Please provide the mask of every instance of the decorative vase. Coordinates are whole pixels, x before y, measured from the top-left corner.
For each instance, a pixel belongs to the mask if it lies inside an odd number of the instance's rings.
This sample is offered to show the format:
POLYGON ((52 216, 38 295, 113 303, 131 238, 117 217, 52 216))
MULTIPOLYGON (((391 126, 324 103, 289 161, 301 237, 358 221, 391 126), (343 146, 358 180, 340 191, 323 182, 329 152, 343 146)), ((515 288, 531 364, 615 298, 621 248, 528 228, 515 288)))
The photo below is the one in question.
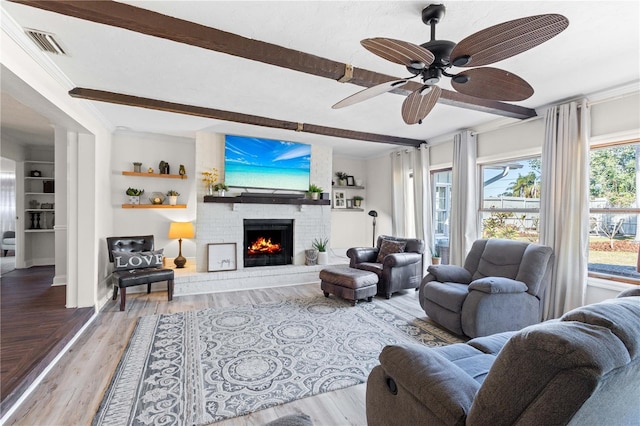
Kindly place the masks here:
POLYGON ((363 200, 355 199, 353 200, 354 204, 354 207, 359 208, 361 207, 361 201, 363 200))
POLYGON ((317 261, 318 265, 326 265, 330 262, 328 262, 329 257, 328 256, 328 252, 324 251, 326 252, 318 252, 318 256, 317 261))
POLYGON ((217 192, 219 197, 224 197, 225 195, 225 190, 218 190, 217 192))
POLYGON ((310 194, 310 198, 313 200, 318 200, 319 196, 319 193, 317 192, 311 192, 310 194))
POLYGON ((209 184, 207 187, 207 195, 214 195, 214 184, 209 184))
POLYGON ((432 265, 439 265, 440 263, 440 259, 441 261, 440 257, 432 257, 431 261, 432 265))
POLYGON ((345 179, 339 179, 338 182, 339 186, 346 186, 347 182, 345 179))
POLYGON ((178 196, 169 196, 169 205, 176 205, 177 203, 178 196))
POLYGON ((129 204, 136 205, 140 204, 140 197, 138 196, 129 196, 129 204))
POLYGON ((305 251, 305 264, 309 266, 312 266, 317 264, 318 256, 319 253, 317 249, 308 249, 306 250, 305 251))

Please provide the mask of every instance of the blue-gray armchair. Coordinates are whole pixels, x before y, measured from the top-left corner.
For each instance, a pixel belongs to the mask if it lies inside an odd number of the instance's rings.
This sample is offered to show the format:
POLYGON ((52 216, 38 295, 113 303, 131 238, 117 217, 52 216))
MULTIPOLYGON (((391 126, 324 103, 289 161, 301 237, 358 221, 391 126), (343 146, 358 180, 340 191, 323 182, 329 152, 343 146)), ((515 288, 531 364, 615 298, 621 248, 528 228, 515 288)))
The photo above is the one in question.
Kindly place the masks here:
POLYGON ((508 331, 514 331, 539 322, 542 320, 543 295, 550 281, 554 255, 550 247, 520 241, 497 239, 483 239, 475 241, 465 260, 464 267, 453 265, 433 265, 428 267, 428 273, 421 282, 419 296, 420 304, 430 318, 454 333, 471 337, 478 337, 508 331))

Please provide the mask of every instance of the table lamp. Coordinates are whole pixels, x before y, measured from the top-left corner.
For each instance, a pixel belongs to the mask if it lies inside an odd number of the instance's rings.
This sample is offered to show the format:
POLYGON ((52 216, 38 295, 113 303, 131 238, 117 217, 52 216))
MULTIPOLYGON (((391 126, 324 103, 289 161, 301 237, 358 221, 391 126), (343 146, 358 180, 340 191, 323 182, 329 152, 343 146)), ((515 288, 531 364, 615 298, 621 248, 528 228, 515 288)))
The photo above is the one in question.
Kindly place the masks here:
POLYGON ((174 263, 176 266, 176 268, 184 268, 186 262, 186 258, 182 256, 181 247, 182 249, 182 238, 194 238, 194 228, 192 222, 172 222, 169 229, 168 238, 173 239, 179 239, 179 255, 174 259, 174 263))

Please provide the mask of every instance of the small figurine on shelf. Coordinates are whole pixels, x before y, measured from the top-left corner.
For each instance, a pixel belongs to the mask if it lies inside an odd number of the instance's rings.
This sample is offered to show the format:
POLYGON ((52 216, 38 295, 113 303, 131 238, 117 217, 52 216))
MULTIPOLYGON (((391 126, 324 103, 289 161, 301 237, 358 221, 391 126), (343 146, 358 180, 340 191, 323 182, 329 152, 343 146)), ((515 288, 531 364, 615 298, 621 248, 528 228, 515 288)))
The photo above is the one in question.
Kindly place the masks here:
POLYGON ((151 174, 154 173, 154 169, 151 167, 149 167, 147 171, 147 172, 151 174))
POLYGON ((181 164, 179 167, 179 174, 180 176, 184 176, 186 175, 186 171, 185 166, 181 164))
POLYGON ((162 174, 169 174, 170 172, 170 168, 168 163, 164 161, 161 161, 159 164, 159 173, 162 174))

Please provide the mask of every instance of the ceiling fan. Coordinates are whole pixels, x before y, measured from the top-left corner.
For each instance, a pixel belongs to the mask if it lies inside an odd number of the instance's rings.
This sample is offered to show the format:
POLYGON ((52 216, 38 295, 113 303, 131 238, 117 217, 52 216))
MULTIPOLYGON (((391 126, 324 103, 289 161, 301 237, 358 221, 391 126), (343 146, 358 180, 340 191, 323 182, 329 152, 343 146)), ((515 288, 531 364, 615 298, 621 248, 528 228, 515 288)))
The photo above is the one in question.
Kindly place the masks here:
POLYGON ((436 85, 443 76, 451 79, 452 87, 460 93, 480 98, 503 101, 519 101, 529 98, 535 91, 525 80, 514 74, 501 69, 483 66, 500 61, 528 50, 552 38, 568 27, 568 18, 558 14, 544 14, 517 19, 492 26, 471 35, 456 44, 452 41, 436 39, 436 26, 445 15, 445 6, 441 4, 431 4, 422 10, 422 21, 431 27, 431 40, 421 45, 389 38, 371 38, 360 41, 363 47, 386 60, 405 66, 412 76, 404 79, 393 80, 365 89, 346 98, 331 107, 335 109, 352 105, 403 86, 416 77, 421 77, 423 85, 408 96, 402 104, 402 118, 408 124, 421 123, 434 107, 443 91, 436 85), (450 73, 451 67, 477 67, 457 73, 450 73))

